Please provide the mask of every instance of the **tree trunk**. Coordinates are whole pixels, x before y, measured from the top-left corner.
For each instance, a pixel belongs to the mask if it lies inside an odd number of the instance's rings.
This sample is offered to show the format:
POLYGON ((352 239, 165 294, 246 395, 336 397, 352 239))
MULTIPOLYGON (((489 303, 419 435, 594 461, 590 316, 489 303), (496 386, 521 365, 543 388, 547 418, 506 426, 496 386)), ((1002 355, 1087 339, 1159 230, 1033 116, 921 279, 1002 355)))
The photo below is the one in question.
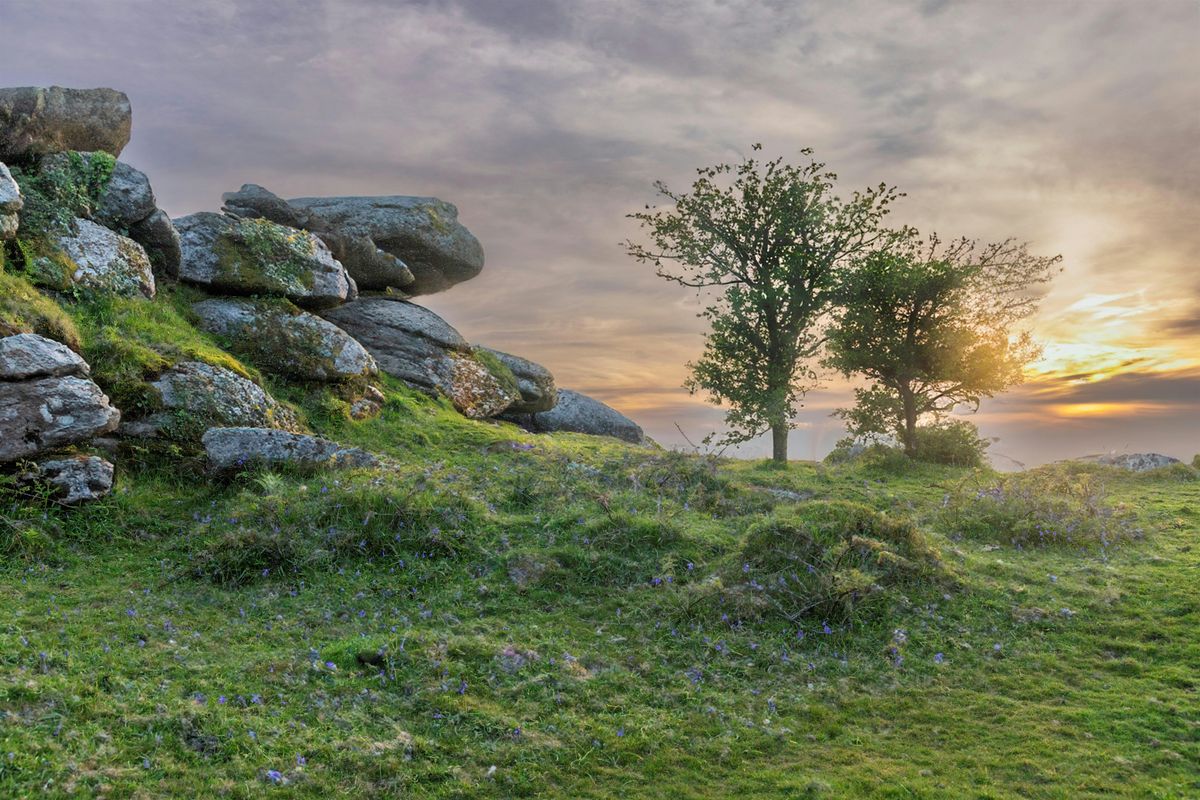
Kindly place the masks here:
POLYGON ((912 392, 902 392, 904 419, 903 444, 906 455, 914 459, 917 455, 916 429, 917 423, 916 400, 912 392))
POLYGON ((780 423, 776 423, 771 426, 773 449, 772 460, 777 465, 786 465, 788 462, 788 437, 790 429, 786 421, 780 423))

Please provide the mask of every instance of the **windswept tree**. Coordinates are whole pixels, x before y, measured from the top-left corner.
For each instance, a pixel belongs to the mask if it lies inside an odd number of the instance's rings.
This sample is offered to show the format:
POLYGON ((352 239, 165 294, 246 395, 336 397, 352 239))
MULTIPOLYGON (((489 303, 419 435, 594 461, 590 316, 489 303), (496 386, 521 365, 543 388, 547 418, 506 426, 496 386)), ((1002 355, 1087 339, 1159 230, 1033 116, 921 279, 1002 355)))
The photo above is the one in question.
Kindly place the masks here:
POLYGON ((960 404, 978 409, 980 401, 1023 381, 1025 368, 1041 352, 1027 331, 1016 331, 1016 324, 1037 310, 1040 285, 1050 281, 1062 256, 1038 257, 1012 239, 984 246, 963 238, 945 246, 935 235, 927 242, 912 240, 871 254, 845 276, 836 296, 841 318, 828 330, 828 355, 824 363, 848 376, 866 378, 870 385, 856 390, 856 406, 838 411, 854 435, 895 434, 909 456, 918 456, 918 422, 937 422, 960 404))
POLYGON ((650 243, 626 242, 628 254, 638 261, 655 266, 658 276, 706 294, 707 305, 700 314, 712 324, 701 359, 688 365, 692 373, 685 385, 691 392, 703 391, 714 404, 727 406, 725 444, 745 442, 771 430, 774 462, 786 463, 788 435, 797 406, 816 378, 811 363, 823 344, 818 325, 831 306, 833 291, 850 264, 867 253, 904 239, 908 232, 886 230, 882 224, 892 202, 902 194, 882 183, 843 200, 833 193, 836 175, 814 160, 797 167, 779 158, 765 162, 752 157, 741 162, 701 168, 689 192, 678 193, 659 180, 654 186, 670 207, 647 206, 645 211, 629 216, 639 221, 650 243))

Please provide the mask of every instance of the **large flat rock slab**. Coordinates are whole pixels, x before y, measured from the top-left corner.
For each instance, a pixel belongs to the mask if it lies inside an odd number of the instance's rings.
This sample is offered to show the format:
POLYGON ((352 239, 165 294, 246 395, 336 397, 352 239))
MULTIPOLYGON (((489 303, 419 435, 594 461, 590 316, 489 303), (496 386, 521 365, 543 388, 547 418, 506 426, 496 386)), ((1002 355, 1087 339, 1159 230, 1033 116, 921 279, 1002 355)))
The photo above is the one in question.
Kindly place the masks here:
POLYGON ((102 151, 118 156, 130 139, 132 122, 129 98, 125 93, 107 88, 77 89, 52 86, 47 88, 37 87, 0 88, 0 161, 8 161, 70 150, 85 151, 102 151))

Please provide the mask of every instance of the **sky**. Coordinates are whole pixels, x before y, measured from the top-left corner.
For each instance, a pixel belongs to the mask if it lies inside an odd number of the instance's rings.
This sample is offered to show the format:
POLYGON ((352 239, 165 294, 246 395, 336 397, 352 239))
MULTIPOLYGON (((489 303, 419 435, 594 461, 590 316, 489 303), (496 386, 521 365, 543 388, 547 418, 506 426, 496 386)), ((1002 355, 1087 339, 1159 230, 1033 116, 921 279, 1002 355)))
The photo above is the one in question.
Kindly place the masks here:
MULTIPOLYGON (((1026 384, 985 403, 973 419, 990 438, 996 465, 1033 464, 1097 452, 1161 452, 1189 460, 1200 446, 1200 6, 1196 0, 994 0, 973 2, 880 0, 273 0, 0 0, 0 85, 111 86, 129 93, 134 111, 133 139, 121 158, 149 174, 160 203, 173 216, 220 207, 220 194, 256 182, 283 196, 429 194, 454 203, 487 252, 482 275, 445 293, 421 299, 471 339, 539 361, 565 386, 596 396, 628 414, 664 445, 680 445, 721 427, 722 411, 682 389, 687 363, 702 352, 698 297, 627 258, 621 243, 639 232, 626 215, 654 201, 653 180, 684 189, 700 166, 741 159, 754 143, 797 162, 806 146, 839 175, 840 193, 886 181, 907 193, 891 219, 951 238, 1021 239, 1037 254, 1063 254, 1063 268, 1029 326, 1046 350, 1026 384)), ((793 458, 820 458, 844 434, 829 412, 849 401, 849 385, 832 376, 806 398, 791 440, 793 458)), ((752 458, 770 452, 761 440, 737 451, 752 458)))

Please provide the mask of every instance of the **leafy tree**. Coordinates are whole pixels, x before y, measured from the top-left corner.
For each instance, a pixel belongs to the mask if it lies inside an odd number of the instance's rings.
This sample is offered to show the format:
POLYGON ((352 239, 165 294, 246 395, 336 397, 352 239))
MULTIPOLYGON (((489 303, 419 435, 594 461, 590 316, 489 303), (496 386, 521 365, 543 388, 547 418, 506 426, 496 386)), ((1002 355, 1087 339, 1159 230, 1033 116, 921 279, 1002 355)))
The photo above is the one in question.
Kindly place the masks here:
POLYGON ((1041 351, 1027 332, 1015 332, 1015 324, 1035 311, 1039 302, 1036 288, 1050 280, 1062 256, 1042 257, 1029 254, 1026 245, 1009 240, 983 246, 963 238, 946 246, 935 236, 925 243, 912 239, 887 251, 874 251, 846 276, 837 294, 842 317, 828 330, 828 355, 824 363, 848 376, 864 376, 871 385, 856 390, 856 406, 838 411, 855 435, 895 433, 909 456, 918 456, 918 423, 923 417, 938 420, 961 403, 978 407, 981 400, 1022 382, 1025 368, 1041 351))
POLYGON ((627 253, 639 262, 653 265, 661 278, 707 293, 708 304, 700 314, 712 324, 701 359, 688 365, 692 372, 685 386, 692 392, 705 391, 714 404, 727 406, 725 444, 747 441, 771 430, 774 461, 787 462, 787 439, 796 407, 815 378, 809 362, 822 345, 818 323, 828 310, 841 275, 856 258, 900 240, 908 233, 883 229, 882 221, 899 192, 882 184, 842 200, 832 192, 836 175, 814 160, 801 166, 749 158, 739 163, 700 168, 690 191, 678 194, 659 180, 654 187, 671 204, 669 208, 650 207, 632 215, 648 235, 649 245, 626 241, 627 253))

